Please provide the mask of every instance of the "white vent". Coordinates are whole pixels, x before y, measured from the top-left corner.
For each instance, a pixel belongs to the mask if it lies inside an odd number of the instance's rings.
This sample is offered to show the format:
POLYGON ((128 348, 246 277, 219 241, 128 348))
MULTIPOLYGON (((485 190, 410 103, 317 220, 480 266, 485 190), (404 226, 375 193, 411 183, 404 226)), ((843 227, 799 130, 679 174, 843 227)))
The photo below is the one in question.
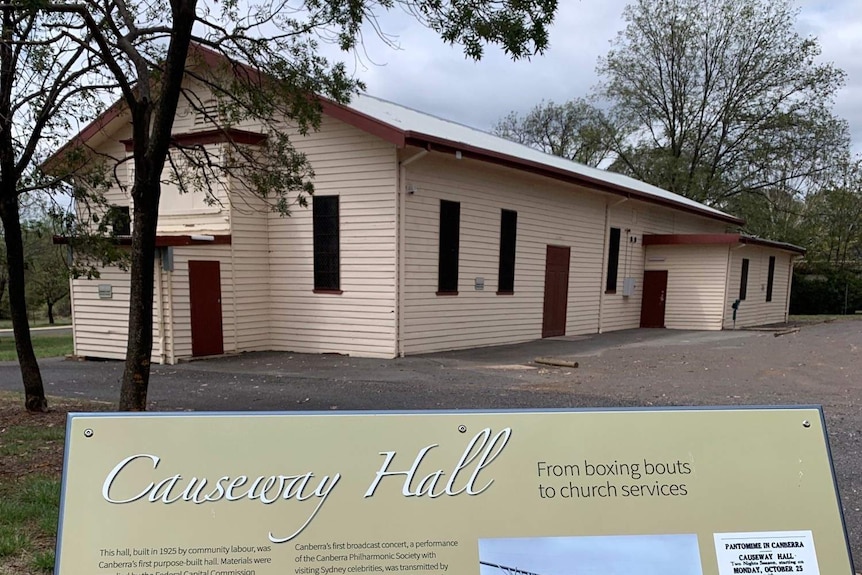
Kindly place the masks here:
POLYGON ((194 126, 200 126, 209 125, 218 120, 218 103, 214 100, 208 100, 202 104, 201 108, 196 111, 194 126))

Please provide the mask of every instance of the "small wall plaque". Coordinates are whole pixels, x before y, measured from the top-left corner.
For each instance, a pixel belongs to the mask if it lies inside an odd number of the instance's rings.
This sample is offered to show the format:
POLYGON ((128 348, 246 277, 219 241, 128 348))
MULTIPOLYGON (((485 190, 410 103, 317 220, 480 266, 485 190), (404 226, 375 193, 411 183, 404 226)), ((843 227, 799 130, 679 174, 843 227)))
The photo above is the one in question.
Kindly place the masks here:
POLYGON ((99 284, 98 289, 98 294, 100 299, 112 299, 112 284, 99 284))

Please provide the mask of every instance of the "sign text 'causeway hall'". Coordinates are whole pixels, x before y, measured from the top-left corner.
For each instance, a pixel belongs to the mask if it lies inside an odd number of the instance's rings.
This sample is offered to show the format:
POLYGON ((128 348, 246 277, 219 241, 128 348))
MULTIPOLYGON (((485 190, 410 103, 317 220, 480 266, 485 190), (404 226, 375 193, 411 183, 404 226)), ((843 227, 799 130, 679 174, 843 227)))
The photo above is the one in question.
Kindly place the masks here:
MULTIPOLYGON (((182 472, 159 478, 158 471, 162 459, 159 455, 143 453, 128 456, 117 463, 106 476, 102 486, 102 498, 110 504, 130 504, 140 502, 160 504, 190 503, 196 505, 219 502, 254 501, 266 505, 290 501, 317 501, 310 513, 298 519, 299 526, 287 535, 279 535, 272 530, 267 537, 274 543, 286 543, 302 533, 320 511, 341 480, 342 472, 323 474, 313 471, 281 475, 223 475, 219 477, 184 477, 182 472)), ((364 494, 365 498, 373 497, 377 490, 394 483, 404 497, 427 497, 433 499, 443 496, 478 495, 489 489, 495 480, 480 476, 504 450, 512 434, 511 427, 495 433, 487 427, 474 436, 467 444, 459 459, 448 470, 441 468, 429 472, 429 453, 440 444, 430 444, 419 450, 408 467, 399 466, 397 451, 379 452, 385 459, 364 494)))

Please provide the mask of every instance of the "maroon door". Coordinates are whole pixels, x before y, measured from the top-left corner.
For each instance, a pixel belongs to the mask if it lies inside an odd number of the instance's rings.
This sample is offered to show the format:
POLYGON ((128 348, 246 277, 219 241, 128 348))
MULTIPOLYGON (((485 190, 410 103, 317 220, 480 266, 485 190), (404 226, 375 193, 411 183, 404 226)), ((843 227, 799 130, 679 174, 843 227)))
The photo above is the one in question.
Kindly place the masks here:
POLYGON ((644 271, 643 295, 641 313, 640 327, 645 328, 665 328, 665 314, 668 273, 665 269, 661 271, 644 271))
POLYGON ((220 277, 220 266, 218 261, 189 261, 189 280, 192 350, 192 356, 223 355, 223 340, 220 277))
POLYGON ((546 252, 546 267, 542 337, 565 336, 567 309, 567 303, 569 272, 570 247, 553 246, 549 245, 546 252))

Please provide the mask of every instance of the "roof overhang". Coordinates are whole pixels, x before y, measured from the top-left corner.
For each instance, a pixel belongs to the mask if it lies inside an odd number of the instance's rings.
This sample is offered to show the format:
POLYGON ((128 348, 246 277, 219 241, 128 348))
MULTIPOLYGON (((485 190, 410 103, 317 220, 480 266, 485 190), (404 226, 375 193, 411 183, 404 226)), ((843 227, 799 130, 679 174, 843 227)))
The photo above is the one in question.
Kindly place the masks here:
POLYGON ((644 246, 659 245, 754 245, 788 252, 801 256, 807 252, 802 247, 787 243, 769 240, 741 234, 728 233, 726 234, 644 234, 642 241, 644 246))
POLYGON ((106 135, 118 129, 112 125, 117 121, 121 120, 127 109, 123 100, 118 100, 106 110, 87 125, 77 134, 47 158, 41 166, 44 171, 50 174, 65 155, 76 148, 91 146, 91 141, 98 135, 106 135))

